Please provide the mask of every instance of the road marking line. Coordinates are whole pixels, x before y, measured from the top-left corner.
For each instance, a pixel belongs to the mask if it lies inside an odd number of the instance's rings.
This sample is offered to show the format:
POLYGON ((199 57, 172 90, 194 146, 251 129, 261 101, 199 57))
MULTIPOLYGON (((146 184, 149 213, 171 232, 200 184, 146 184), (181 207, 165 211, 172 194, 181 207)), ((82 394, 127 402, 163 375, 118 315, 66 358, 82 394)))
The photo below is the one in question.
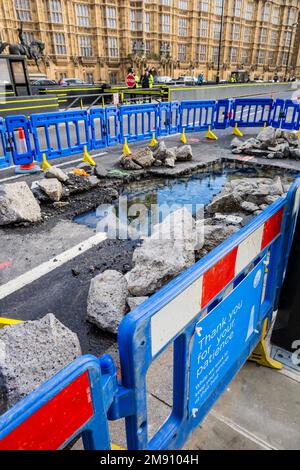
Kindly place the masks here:
MULTIPOLYGON (((17 179, 26 176, 26 174, 19 174, 21 175, 16 175, 9 177, 1 179, 0 178, 0 183, 17 179)), ((59 167, 68 166, 66 165, 71 165, 71 164, 83 161, 81 157, 80 159, 73 160, 55 165, 54 166, 59 167)), ((93 158, 97 158, 105 155, 109 152, 103 152, 98 154, 92 155, 91 153, 91 157, 93 158)), ((15 167, 10 167, 12 168, 16 167, 14 166, 15 167)))
POLYGON ((95 235, 82 242, 66 251, 47 261, 1 286, 0 287, 0 300, 6 297, 28 285, 45 275, 92 248, 107 239, 107 234, 100 232, 95 235))
POLYGON ((227 418, 222 415, 220 415, 213 410, 211 410, 210 413, 212 416, 232 429, 245 437, 255 443, 259 445, 266 450, 278 450, 278 449, 262 439, 248 431, 234 422, 228 418, 227 418))

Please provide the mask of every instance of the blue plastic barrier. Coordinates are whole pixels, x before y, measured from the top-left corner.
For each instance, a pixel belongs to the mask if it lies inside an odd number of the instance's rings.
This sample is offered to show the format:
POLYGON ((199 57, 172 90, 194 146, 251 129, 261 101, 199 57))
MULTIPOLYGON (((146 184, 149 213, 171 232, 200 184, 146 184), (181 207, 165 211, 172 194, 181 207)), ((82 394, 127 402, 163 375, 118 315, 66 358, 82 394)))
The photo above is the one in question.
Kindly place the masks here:
POLYGON ((7 150, 8 146, 6 131, 5 121, 4 120, 0 118, 0 168, 7 168, 11 165, 9 151, 7 150))
POLYGON ((271 123, 273 104, 273 100, 266 98, 258 98, 254 99, 234 99, 232 110, 234 115, 231 117, 230 124, 234 128, 236 124, 239 127, 263 127, 266 123, 267 127, 271 123))
POLYGON ((110 449, 108 420, 116 420, 126 417, 127 448, 161 450, 181 448, 193 430, 197 428, 252 352, 260 339, 265 319, 271 320, 283 278, 287 254, 292 240, 296 218, 299 211, 300 191, 300 177, 292 186, 286 198, 281 198, 264 211, 249 224, 126 316, 120 325, 118 336, 122 375, 122 383, 117 381, 116 368, 110 356, 104 356, 99 360, 91 356, 85 356, 73 362, 0 417, 0 450, 31 449, 37 450, 63 448, 76 437, 82 435, 85 449, 110 449), (160 365, 154 362, 171 345, 173 349, 173 364, 167 364, 173 378, 173 403, 169 417, 150 441, 148 435, 150 417, 147 405, 147 374, 152 365, 157 375, 160 365))
POLYGON ((180 118, 180 131, 182 132, 184 128, 186 132, 198 132, 210 129, 208 127, 214 128, 214 118, 216 106, 216 101, 208 100, 204 101, 181 101, 180 118))
POLYGON ((272 127, 276 128, 280 128, 281 126, 282 118, 283 118, 285 114, 284 115, 285 100, 281 99, 276 99, 273 104, 273 110, 272 114, 271 123, 272 127))
POLYGON ((120 106, 119 110, 120 124, 120 142, 124 143, 125 137, 130 142, 143 140, 152 138, 152 132, 156 132, 158 119, 158 104, 140 104, 138 105, 132 105, 120 106))
POLYGON ((90 450, 101 449, 110 450, 110 441, 107 420, 107 412, 113 400, 114 391, 117 387, 116 371, 109 356, 104 356, 99 360, 92 356, 83 356, 67 366, 11 409, 0 418, 0 450, 53 450, 65 448, 74 438, 82 436, 85 449, 90 450), (107 374, 107 369, 114 369, 111 374, 107 374))
POLYGON ((36 160, 41 161, 43 152, 46 154, 47 159, 51 159, 68 156, 82 152, 85 145, 90 150, 90 140, 88 120, 88 116, 87 111, 83 110, 75 111, 41 114, 34 114, 30 116, 31 128, 35 146, 35 154, 36 160), (75 129, 75 133, 70 132, 71 125, 75 129))
POLYGON ((217 129, 225 129, 229 127, 230 125, 231 114, 232 112, 233 101, 228 99, 223 99, 225 100, 218 100, 216 106, 215 118, 214 123, 214 128, 217 129))
POLYGON ((179 129, 180 107, 180 102, 164 102, 160 103, 158 111, 158 123, 157 136, 164 136, 178 133, 179 129))
POLYGON ((202 421, 216 401, 245 362, 259 341, 265 319, 271 319, 282 279, 279 263, 283 256, 287 232, 290 222, 289 212, 291 200, 297 206, 295 199, 300 183, 298 179, 297 185, 292 187, 288 198, 280 199, 252 221, 249 225, 238 232, 132 312, 123 320, 118 333, 123 385, 134 392, 134 413, 126 419, 127 442, 130 449, 174 449, 182 447, 189 435, 202 421), (147 410, 147 374, 151 366, 159 374, 159 365, 154 362, 171 345, 173 349, 173 364, 167 367, 173 371, 173 403, 170 416, 150 441, 148 435, 148 424, 151 418, 147 410), (219 333, 222 349, 217 347, 215 331, 219 333))
POLYGON ((285 103, 284 112, 284 116, 282 117, 281 126, 282 129, 297 130, 299 129, 299 124, 300 106, 298 102, 291 100, 286 100, 285 103))
POLYGON ((17 116, 10 116, 5 118, 8 135, 8 139, 10 143, 12 157, 14 165, 23 165, 32 163, 34 159, 35 152, 31 143, 30 135, 29 130, 29 123, 26 116, 19 115, 17 116), (25 139, 25 143, 21 144, 18 134, 19 134, 19 129, 23 129, 25 139))
POLYGON ((119 120, 119 112, 117 107, 113 106, 106 108, 106 112, 107 134, 107 145, 109 146, 118 144, 120 141, 119 120))
POLYGON ((107 134, 106 119, 106 115, 105 108, 94 108, 90 110, 89 119, 90 126, 91 130, 91 148, 96 149, 103 148, 107 146, 107 134))

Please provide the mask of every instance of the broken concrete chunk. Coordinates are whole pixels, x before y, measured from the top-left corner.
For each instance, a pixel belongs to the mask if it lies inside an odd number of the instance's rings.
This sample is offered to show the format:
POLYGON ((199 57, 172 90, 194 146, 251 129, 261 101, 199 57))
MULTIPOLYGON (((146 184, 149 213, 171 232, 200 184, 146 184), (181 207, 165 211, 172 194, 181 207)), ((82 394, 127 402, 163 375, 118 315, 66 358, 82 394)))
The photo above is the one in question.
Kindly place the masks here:
POLYGON ((131 158, 133 162, 139 165, 143 168, 146 168, 151 167, 154 162, 154 159, 152 151, 148 148, 145 149, 139 150, 138 150, 132 153, 131 158))
POLYGON ((242 146, 243 145, 243 141, 239 139, 236 137, 232 139, 231 144, 230 143, 231 148, 238 148, 242 146))
POLYGON ((179 161, 189 161, 193 159, 192 147, 189 145, 185 145, 176 149, 176 160, 179 161))
POLYGON ((80 345, 76 334, 71 331, 55 318, 54 314, 50 313, 38 320, 25 322, 4 327, 0 332, 0 403, 3 402, 4 411, 12 406, 21 399, 37 388, 39 385, 59 371, 66 365, 81 355, 80 345))
POLYGON ((63 187, 61 183, 58 179, 54 178, 50 179, 38 180, 38 185, 51 201, 56 202, 60 201, 61 198, 63 194, 63 187))
POLYGON ((149 297, 147 296, 143 296, 141 297, 128 297, 127 299, 127 303, 130 309, 130 311, 134 310, 137 307, 146 301, 149 297))
POLYGON ((173 158, 166 158, 164 162, 164 164, 166 167, 173 168, 175 167, 175 159, 173 158))
POLYGON ((131 170, 141 170, 142 168, 141 166, 134 162, 130 156, 122 156, 120 159, 120 163, 123 168, 130 171, 131 170))
POLYGON ((244 201, 243 203, 242 201, 241 207, 245 212, 252 213, 258 210, 259 210, 259 206, 255 204, 250 202, 244 201))
POLYGON ((87 310, 87 320, 103 330, 113 333, 117 333, 119 325, 127 311, 127 307, 126 300, 129 295, 126 278, 120 272, 113 270, 107 270, 91 280, 88 297, 87 310))
POLYGON ((51 167, 45 170, 44 175, 47 178, 55 178, 59 180, 59 181, 63 183, 67 181, 69 178, 69 176, 59 168, 54 166, 51 167))
POLYGON ((233 193, 228 193, 222 194, 214 199, 207 207, 207 211, 211 213, 221 212, 222 213, 233 213, 239 210, 242 200, 241 196, 236 192, 231 192, 233 193))
POLYGON ((36 222, 41 220, 41 210, 39 205, 33 194, 25 182, 18 182, 16 183, 0 185, 0 226, 23 222, 36 222))

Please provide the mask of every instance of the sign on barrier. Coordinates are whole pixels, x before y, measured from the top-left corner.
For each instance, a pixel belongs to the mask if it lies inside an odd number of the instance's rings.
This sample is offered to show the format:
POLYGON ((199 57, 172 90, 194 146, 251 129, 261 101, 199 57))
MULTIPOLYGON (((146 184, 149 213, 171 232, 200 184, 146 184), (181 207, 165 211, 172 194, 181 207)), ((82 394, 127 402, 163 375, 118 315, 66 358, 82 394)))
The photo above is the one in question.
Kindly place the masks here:
POLYGON ((271 125, 275 128, 279 128, 281 127, 282 119, 284 118, 285 114, 284 110, 285 106, 285 100, 281 99, 276 99, 274 103, 273 104, 273 112, 271 121, 271 125))
POLYGON ((198 132, 209 129, 209 127, 214 128, 214 118, 216 106, 216 101, 208 100, 204 101, 181 101, 180 126, 180 131, 182 132, 184 128, 186 132, 198 132))
POLYGON ((124 143, 125 138, 129 142, 142 140, 151 138, 153 132, 156 132, 157 124, 158 108, 158 104, 142 104, 138 105, 128 105, 119 107, 120 125, 120 142, 124 143))
POLYGON ((5 121, 2 119, 0 119, 0 168, 6 168, 10 166, 10 157, 8 149, 7 151, 8 144, 7 140, 6 133, 5 121))
POLYGON ((77 154, 84 151, 85 146, 90 150, 90 140, 88 120, 88 116, 87 111, 83 110, 75 111, 41 114, 34 114, 30 116, 31 128, 35 145, 35 154, 36 160, 41 161, 44 152, 46 155, 47 159, 52 159, 77 154))
POLYGON ((233 127, 237 124, 238 127, 262 127, 266 124, 267 126, 270 125, 272 115, 273 103, 273 99, 263 98, 257 98, 255 99, 235 99, 233 103, 233 115, 230 121, 231 126, 233 127))
POLYGON ((33 148, 32 148, 29 131, 29 124, 26 116, 18 115, 20 116, 10 116, 6 118, 6 125, 8 133, 8 139, 10 143, 12 158, 15 165, 22 165, 29 164, 33 162, 35 152, 33 148), (22 128, 25 138, 25 142, 21 143, 18 137, 19 131, 22 128))

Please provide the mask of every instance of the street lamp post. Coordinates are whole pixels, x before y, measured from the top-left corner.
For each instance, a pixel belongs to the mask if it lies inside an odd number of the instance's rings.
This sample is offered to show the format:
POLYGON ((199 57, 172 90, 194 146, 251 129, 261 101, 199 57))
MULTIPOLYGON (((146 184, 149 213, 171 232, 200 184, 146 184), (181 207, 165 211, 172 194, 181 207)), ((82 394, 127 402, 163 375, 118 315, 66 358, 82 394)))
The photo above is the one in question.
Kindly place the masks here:
POLYGON ((225 0, 222 0, 222 5, 221 20, 220 33, 219 42, 218 61, 217 70, 216 83, 219 84, 220 80, 220 65, 221 57, 222 39, 223 32, 224 16, 224 4, 225 0))
POLYGON ((290 60, 290 56, 292 44, 293 38, 294 27, 297 26, 297 23, 293 23, 291 33, 289 44, 289 46, 287 60, 286 66, 285 73, 284 81, 286 82, 287 80, 289 64, 290 60))

